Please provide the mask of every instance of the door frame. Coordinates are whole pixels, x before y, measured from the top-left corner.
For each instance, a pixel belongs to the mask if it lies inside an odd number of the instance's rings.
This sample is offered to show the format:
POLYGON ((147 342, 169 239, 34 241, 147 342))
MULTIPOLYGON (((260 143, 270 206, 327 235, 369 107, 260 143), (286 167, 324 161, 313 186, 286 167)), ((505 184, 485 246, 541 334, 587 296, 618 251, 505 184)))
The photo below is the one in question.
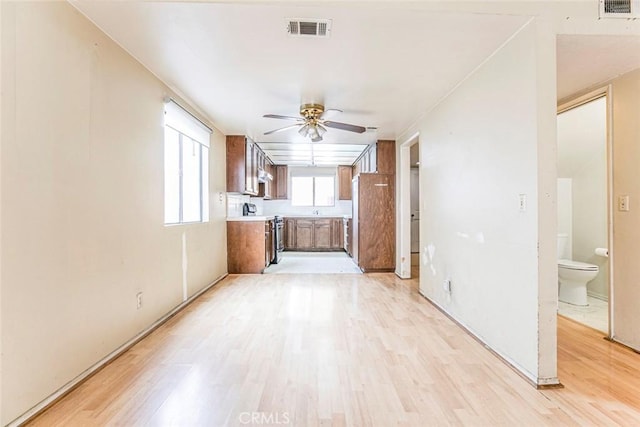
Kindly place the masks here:
MULTIPOLYGON (((396 243, 398 249, 396 256, 396 275, 403 279, 411 279, 411 214, 410 191, 410 148, 415 144, 419 144, 419 132, 416 132, 399 145, 398 184, 397 224, 396 243)), ((422 195, 420 192, 419 197, 419 206, 422 207, 422 195)), ((422 164, 418 169, 422 171, 422 164)))
POLYGON ((610 84, 591 91, 558 105, 557 110, 557 115, 595 100, 599 98, 605 97, 606 101, 606 157, 607 201, 607 242, 609 253, 609 257, 607 276, 608 300, 608 338, 613 339, 615 327, 614 310, 614 293, 615 289, 614 274, 614 269, 615 253, 613 244, 614 232, 613 216, 614 211, 613 172, 613 138, 612 113, 613 109, 611 84, 610 84))

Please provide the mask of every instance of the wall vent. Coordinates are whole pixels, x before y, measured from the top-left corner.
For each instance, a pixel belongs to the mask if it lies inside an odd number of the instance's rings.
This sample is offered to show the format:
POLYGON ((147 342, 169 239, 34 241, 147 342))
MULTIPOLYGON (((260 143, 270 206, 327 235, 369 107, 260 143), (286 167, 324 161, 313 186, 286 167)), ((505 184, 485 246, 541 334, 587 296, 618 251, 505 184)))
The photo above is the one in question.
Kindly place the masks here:
POLYGON ((331 20, 325 19, 291 18, 287 20, 287 31, 290 36, 303 37, 329 37, 331 32, 331 20))
POLYGON ((600 0, 600 18, 620 18, 633 19, 640 18, 640 0, 600 0))

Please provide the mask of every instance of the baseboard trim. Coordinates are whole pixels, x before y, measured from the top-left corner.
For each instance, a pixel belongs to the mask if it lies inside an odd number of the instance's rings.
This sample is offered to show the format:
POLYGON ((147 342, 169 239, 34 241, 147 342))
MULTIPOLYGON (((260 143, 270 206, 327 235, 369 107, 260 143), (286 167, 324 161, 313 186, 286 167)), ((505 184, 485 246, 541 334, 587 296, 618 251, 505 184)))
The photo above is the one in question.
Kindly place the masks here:
MULTIPOLYGON (((439 311, 490 352, 494 356, 511 369, 524 380, 532 386, 539 390, 554 389, 561 389, 565 387, 558 381, 557 383, 538 383, 528 376, 506 358, 491 348, 478 336, 463 324, 447 312, 439 305, 421 292, 419 293, 422 297, 439 311)), ((548 380, 557 381, 557 379, 546 379, 548 380)))
POLYGON ((603 301, 608 302, 608 297, 605 295, 604 295, 587 290, 587 295, 593 298, 603 301))
POLYGON ((142 331, 87 369, 52 394, 6 425, 6 427, 17 427, 35 418, 90 378, 165 323, 214 286, 229 275, 225 273, 173 309, 142 331))
POLYGON ((640 354, 640 350, 639 350, 624 343, 620 341, 619 341, 614 337, 605 336, 604 339, 610 342, 620 346, 637 354, 640 354))

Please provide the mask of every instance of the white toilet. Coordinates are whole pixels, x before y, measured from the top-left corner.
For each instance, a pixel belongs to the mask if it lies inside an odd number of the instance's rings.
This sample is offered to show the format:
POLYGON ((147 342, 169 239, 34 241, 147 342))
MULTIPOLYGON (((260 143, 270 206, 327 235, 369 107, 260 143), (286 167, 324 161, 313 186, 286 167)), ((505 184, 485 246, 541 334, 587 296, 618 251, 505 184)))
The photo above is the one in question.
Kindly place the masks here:
POLYGON ((559 289, 559 300, 573 305, 584 306, 588 306, 587 293, 587 284, 597 276, 599 269, 597 265, 569 260, 566 252, 567 248, 568 234, 563 233, 559 233, 557 237, 558 263, 559 289))

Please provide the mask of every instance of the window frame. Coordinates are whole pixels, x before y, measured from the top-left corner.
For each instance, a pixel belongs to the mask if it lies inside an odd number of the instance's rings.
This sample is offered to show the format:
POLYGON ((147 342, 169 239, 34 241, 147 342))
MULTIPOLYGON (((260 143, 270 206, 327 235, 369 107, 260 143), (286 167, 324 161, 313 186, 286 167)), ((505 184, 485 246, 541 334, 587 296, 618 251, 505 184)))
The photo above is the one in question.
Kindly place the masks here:
MULTIPOLYGON (((210 170, 209 163, 210 148, 209 141, 211 130, 182 107, 171 100, 165 105, 164 142, 164 216, 163 221, 165 226, 205 223, 209 222, 209 199, 208 195, 210 170), (197 170, 198 200, 198 219, 185 221, 185 183, 184 179, 185 163, 184 149, 186 143, 191 143, 198 150, 197 170), (177 134, 177 158, 172 160, 177 162, 178 183, 177 188, 177 221, 167 221, 168 208, 167 199, 168 178, 167 173, 167 145, 169 141, 167 134, 168 129, 177 134), (174 114, 170 118, 168 114, 174 114)), ((175 178, 175 173, 171 176, 175 178)))
POLYGON ((298 207, 336 207, 336 176, 330 175, 291 175, 291 205, 298 207), (296 178, 312 178, 312 204, 309 205, 297 204, 294 203, 294 183, 293 183, 296 178), (316 178, 331 178, 333 181, 332 190, 333 188, 333 203, 329 205, 320 205, 316 204, 316 178))

